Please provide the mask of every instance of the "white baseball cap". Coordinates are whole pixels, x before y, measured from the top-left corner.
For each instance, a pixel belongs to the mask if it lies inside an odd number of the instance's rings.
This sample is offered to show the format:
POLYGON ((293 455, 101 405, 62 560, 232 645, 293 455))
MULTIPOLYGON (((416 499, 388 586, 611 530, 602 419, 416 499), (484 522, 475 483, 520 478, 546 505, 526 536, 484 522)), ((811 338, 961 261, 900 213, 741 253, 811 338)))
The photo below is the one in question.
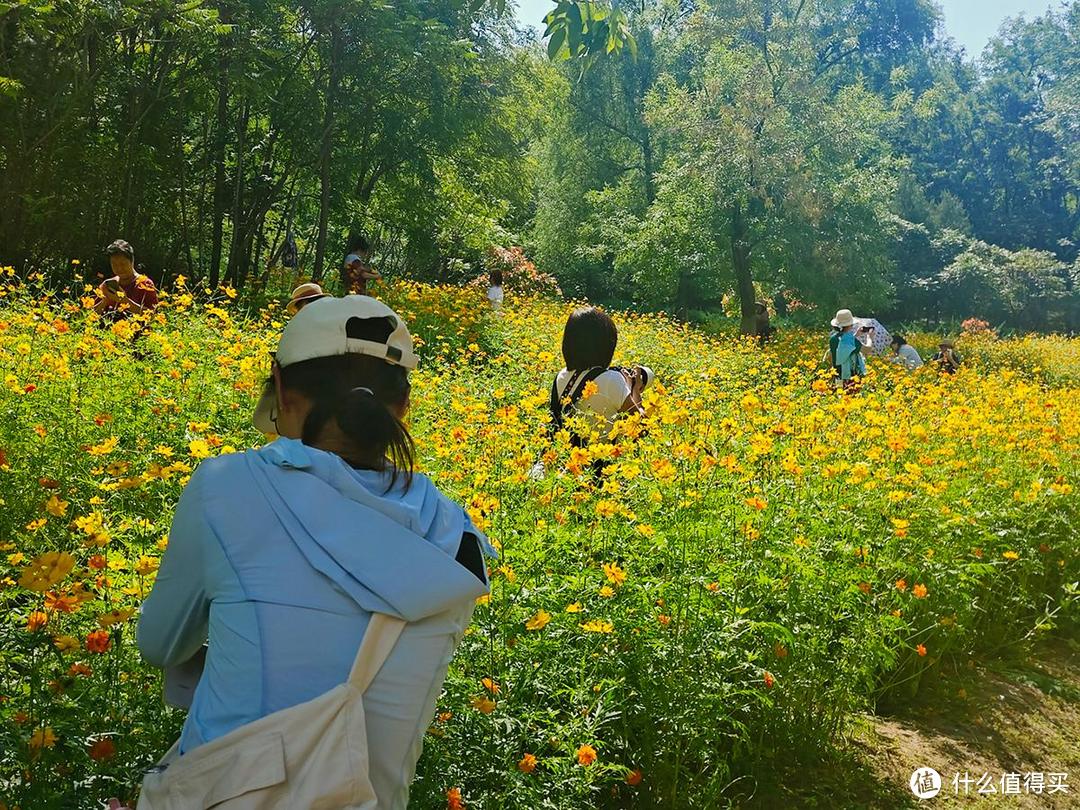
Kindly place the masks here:
MULTIPOLYGON (((301 309, 288 323, 283 330, 274 359, 281 368, 311 359, 356 353, 380 358, 389 363, 409 369, 417 368, 418 359, 413 350, 412 338, 404 321, 389 306, 374 298, 363 295, 350 295, 340 298, 328 297, 317 299, 301 309), (385 343, 351 336, 364 333, 363 322, 373 319, 386 319, 393 328, 385 343)), ((256 428, 265 433, 276 433, 276 427, 271 417, 277 401, 276 391, 263 392, 252 417, 256 428)))

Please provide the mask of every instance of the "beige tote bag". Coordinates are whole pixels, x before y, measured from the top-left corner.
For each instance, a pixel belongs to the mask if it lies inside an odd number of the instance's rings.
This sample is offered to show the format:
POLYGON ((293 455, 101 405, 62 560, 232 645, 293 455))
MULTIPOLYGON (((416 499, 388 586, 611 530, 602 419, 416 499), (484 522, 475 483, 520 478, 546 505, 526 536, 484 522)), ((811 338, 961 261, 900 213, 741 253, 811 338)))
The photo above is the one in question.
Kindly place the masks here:
POLYGON ((347 681, 310 701, 267 715, 180 756, 175 743, 156 768, 145 774, 137 810, 375 810, 379 805, 369 778, 366 725, 362 696, 392 650, 406 622, 382 613, 373 613, 347 681))

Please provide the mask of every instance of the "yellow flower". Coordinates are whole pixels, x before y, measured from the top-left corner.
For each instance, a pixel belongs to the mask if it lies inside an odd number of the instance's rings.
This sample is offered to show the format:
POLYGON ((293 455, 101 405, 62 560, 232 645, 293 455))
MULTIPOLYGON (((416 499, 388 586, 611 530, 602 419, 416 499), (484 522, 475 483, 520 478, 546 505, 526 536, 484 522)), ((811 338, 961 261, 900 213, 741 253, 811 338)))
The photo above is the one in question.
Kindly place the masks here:
POLYGON ((58 738, 51 727, 46 727, 35 730, 29 740, 29 746, 33 749, 52 748, 56 743, 58 738))
POLYGON ((21 587, 40 592, 44 592, 65 578, 75 565, 75 560, 73 556, 65 552, 48 552, 37 557, 22 573, 19 583, 21 587))
POLYGON ((611 500, 601 500, 596 503, 595 508, 596 514, 602 518, 609 518, 615 515, 618 511, 618 504, 611 500))
POLYGON ((496 702, 486 696, 477 696, 471 699, 470 704, 472 707, 483 714, 490 714, 496 707, 496 702))
POLYGON ((608 634, 614 632, 614 627, 612 622, 598 619, 594 619, 580 625, 581 629, 587 632, 602 633, 608 634))
POLYGON ((80 647, 80 643, 78 639, 74 637, 65 635, 55 637, 53 642, 55 647, 61 652, 79 651, 80 647))
POLYGON ((551 614, 546 611, 541 609, 530 619, 525 624, 527 630, 532 631, 538 631, 547 626, 551 619, 551 614))
POLYGON ((1009 560, 1015 560, 1019 559, 1019 555, 1017 552, 1009 550, 1011 551, 1005 551, 1002 555, 1004 559, 1009 560))
POLYGON ((211 450, 208 442, 203 439, 197 439, 189 442, 189 452, 192 457, 198 459, 203 459, 211 456, 211 450))
POLYGON ((625 582, 627 576, 625 570, 620 567, 616 562, 602 564, 603 570, 607 581, 617 586, 625 582))
POLYGON ((615 590, 609 585, 603 585, 599 591, 599 595, 604 598, 612 598, 615 594, 615 590))
POLYGON ((91 456, 100 456, 109 454, 114 451, 118 444, 118 438, 114 437, 110 437, 100 444, 88 448, 87 451, 91 456))
POLYGON ((134 609, 115 609, 103 615, 98 618, 98 624, 103 628, 108 628, 114 625, 126 622, 134 613, 134 609))
POLYGON ((157 571, 159 564, 159 559, 142 554, 134 567, 135 572, 141 576, 147 576, 157 571))
POLYGON ((570 613, 578 613, 583 610, 583 606, 578 602, 573 602, 566 606, 565 612, 570 613))
POLYGON ((48 513, 57 517, 63 517, 66 513, 69 502, 60 499, 54 493, 50 498, 46 504, 45 508, 48 513))

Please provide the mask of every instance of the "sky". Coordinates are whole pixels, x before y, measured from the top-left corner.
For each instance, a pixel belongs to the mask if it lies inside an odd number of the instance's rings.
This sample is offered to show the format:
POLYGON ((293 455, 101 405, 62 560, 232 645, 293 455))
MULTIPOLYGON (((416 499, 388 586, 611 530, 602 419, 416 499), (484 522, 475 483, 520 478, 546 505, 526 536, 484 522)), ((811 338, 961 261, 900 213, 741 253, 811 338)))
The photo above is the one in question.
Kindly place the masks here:
MULTIPOLYGON (((946 32, 965 48, 969 56, 977 56, 1005 18, 1015 16, 1023 12, 1029 17, 1040 15, 1052 5, 1058 5, 1054 0, 937 0, 943 9, 946 32)), ((553 0, 518 0, 518 19, 527 24, 541 26, 542 17, 554 6, 553 0)))

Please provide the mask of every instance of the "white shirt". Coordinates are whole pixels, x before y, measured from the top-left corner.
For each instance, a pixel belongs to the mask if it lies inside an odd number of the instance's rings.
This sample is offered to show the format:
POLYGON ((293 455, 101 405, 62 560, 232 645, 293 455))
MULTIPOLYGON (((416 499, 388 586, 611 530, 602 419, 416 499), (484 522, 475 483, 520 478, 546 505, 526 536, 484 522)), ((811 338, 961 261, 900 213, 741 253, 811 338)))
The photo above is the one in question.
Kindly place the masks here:
POLYGON ((903 344, 898 350, 896 355, 893 361, 903 365, 909 370, 913 370, 922 366, 924 362, 915 348, 909 344, 903 344))
MULTIPOLYGON (((591 428, 603 432, 609 428, 631 392, 630 385, 622 373, 608 369, 594 379, 598 391, 591 396, 579 399, 576 406, 577 410, 587 416, 591 428)), ((560 398, 567 395, 566 387, 574 373, 564 368, 558 374, 556 380, 556 389, 560 398)))
POLYGON ((493 309, 499 310, 504 299, 504 294, 502 286, 490 286, 487 291, 487 297, 493 309))

